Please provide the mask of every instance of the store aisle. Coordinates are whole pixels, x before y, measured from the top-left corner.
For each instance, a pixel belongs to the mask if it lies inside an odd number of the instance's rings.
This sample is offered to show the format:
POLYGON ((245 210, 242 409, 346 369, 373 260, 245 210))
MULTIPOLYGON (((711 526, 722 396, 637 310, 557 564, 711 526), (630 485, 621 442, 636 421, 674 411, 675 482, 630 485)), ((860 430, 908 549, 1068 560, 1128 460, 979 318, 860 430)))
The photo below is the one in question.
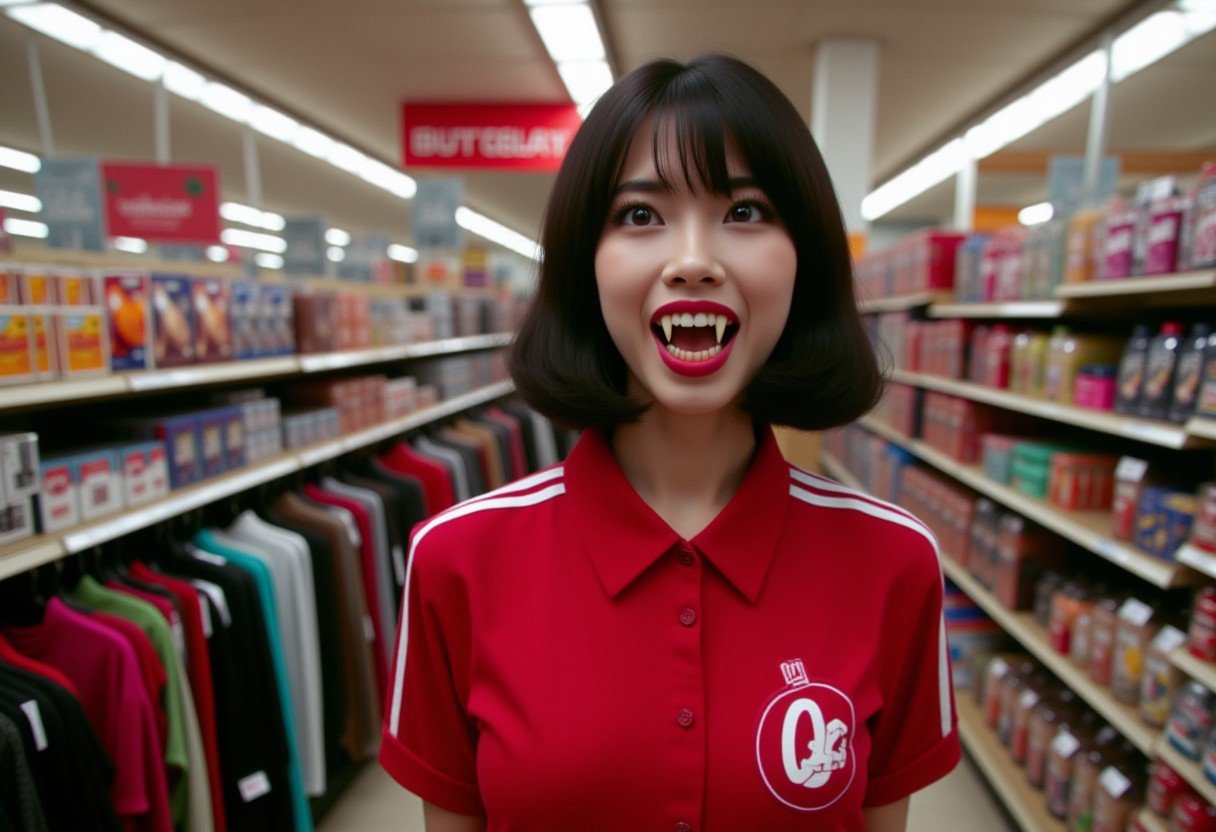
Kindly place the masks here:
MULTIPOLYGON (((950 775, 917 795, 912 803, 907 832, 1015 832, 996 805, 982 781, 982 775, 966 760, 950 775)), ((377 765, 369 764, 318 827, 316 832, 423 832, 421 804, 418 798, 402 789, 377 765)))

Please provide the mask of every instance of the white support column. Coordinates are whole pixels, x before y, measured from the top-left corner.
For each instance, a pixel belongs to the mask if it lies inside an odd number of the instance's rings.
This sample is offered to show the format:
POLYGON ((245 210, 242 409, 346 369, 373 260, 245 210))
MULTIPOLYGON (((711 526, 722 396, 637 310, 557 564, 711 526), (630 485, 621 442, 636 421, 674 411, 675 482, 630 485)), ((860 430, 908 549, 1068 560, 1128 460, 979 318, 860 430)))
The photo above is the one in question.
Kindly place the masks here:
POLYGON ((1095 203, 1101 174, 1102 161, 1105 154, 1109 117, 1109 97, 1111 84, 1113 37, 1109 32, 1104 38, 1102 47, 1106 57, 1106 68, 1102 82, 1093 94, 1087 140, 1084 168, 1084 191, 1086 204, 1095 203))
POLYGON ((27 59, 30 76, 32 96, 34 100, 36 121, 39 133, 41 154, 45 158, 52 158, 55 154, 53 136, 39 50, 35 34, 27 33, 27 59))
POLYGON ((880 46, 878 40, 867 38, 832 37, 817 43, 814 68, 811 130, 824 158, 839 198, 847 229, 852 234, 864 234, 869 226, 861 214, 861 201, 870 188, 875 127, 880 46))
POLYGON ((154 85, 154 120, 156 161, 160 165, 168 165, 171 157, 169 106, 168 92, 163 77, 154 85))
POLYGON ((973 230, 977 193, 977 160, 969 155, 963 167, 956 176, 956 186, 954 206, 954 229, 961 232, 969 232, 973 230))

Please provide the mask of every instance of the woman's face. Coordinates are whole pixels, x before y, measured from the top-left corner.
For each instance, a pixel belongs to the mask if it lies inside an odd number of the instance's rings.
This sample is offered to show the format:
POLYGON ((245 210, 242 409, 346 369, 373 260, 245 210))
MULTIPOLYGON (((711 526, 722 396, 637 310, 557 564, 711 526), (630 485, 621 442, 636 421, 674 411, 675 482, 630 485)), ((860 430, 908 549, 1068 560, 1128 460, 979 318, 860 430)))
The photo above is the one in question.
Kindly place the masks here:
POLYGON ((737 406, 741 395, 771 353, 784 328, 789 313, 797 264, 794 244, 765 195, 751 180, 751 172, 728 138, 727 159, 732 191, 729 196, 710 193, 701 185, 693 193, 683 178, 674 141, 661 150, 674 190, 664 189, 655 170, 650 124, 639 129, 629 151, 596 252, 595 269, 599 299, 609 333, 628 366, 630 393, 645 391, 658 406, 689 415, 716 412, 737 406))

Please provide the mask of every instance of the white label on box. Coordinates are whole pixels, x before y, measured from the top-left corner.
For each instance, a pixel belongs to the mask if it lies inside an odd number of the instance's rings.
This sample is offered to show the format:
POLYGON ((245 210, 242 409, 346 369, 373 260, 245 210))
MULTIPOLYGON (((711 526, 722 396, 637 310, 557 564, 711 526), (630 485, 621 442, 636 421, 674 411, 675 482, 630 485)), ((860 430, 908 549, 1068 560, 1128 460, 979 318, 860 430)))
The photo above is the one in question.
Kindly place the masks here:
POLYGON ((47 739, 38 704, 36 700, 30 700, 21 704, 21 708, 24 712, 30 725, 37 751, 44 751, 49 744, 47 739))
POLYGON ((111 467, 108 459, 98 459, 80 465, 80 507, 82 519, 88 520, 117 511, 121 506, 118 491, 118 475, 111 467))
POLYGON ((146 479, 148 487, 149 499, 157 499, 167 495, 170 489, 169 482, 169 471, 167 457, 163 447, 158 446, 150 449, 148 455, 148 462, 146 470, 146 479))
POLYGON ((1143 460, 1127 456, 1122 456, 1119 461, 1116 468, 1115 475, 1116 479, 1134 482, 1139 482, 1144 476, 1147 471, 1148 463, 1143 460))
POLYGON ((1080 743, 1078 739, 1070 733, 1062 732, 1057 734, 1052 743, 1053 750, 1060 756, 1066 759, 1069 758, 1078 751, 1080 747, 1080 743))
POLYGON ((271 791, 271 786, 268 777, 263 770, 238 780, 238 789, 244 802, 249 803, 271 791))
POLYGON ((1108 766, 1102 773, 1100 780, 1101 785, 1113 798, 1118 799, 1131 787, 1131 781, 1113 766, 1108 766))
POLYGON ((68 466, 54 466, 43 471, 43 490, 41 506, 43 525, 46 531, 56 531, 79 524, 80 520, 77 489, 68 466))
POLYGON ((123 480, 127 506, 134 506, 147 502, 149 498, 148 469, 146 454, 141 450, 134 450, 124 453, 122 462, 123 472, 123 480))
POLYGON ((1119 617, 1137 627, 1141 627, 1145 625, 1153 614, 1153 610, 1150 606, 1139 600, 1134 598, 1129 598, 1122 606, 1119 611, 1119 617))

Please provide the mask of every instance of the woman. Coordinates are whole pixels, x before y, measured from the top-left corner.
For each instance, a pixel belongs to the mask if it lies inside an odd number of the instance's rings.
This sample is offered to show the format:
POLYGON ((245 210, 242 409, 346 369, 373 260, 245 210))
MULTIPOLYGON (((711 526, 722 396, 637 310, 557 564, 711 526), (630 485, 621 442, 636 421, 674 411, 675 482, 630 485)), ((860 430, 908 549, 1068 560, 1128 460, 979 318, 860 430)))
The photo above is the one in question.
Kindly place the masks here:
POLYGON ((427 832, 490 830, 903 830, 910 793, 945 775, 960 758, 941 615, 942 579, 933 535, 910 514, 785 463, 769 425, 822 429, 849 423, 873 406, 882 384, 854 304, 848 248, 835 196, 819 153, 791 103, 761 74, 734 59, 707 55, 688 64, 654 61, 624 78, 600 99, 570 146, 547 210, 539 292, 514 346, 510 367, 523 398, 558 422, 587 429, 565 463, 443 513, 416 528, 380 762, 426 802, 427 832))

